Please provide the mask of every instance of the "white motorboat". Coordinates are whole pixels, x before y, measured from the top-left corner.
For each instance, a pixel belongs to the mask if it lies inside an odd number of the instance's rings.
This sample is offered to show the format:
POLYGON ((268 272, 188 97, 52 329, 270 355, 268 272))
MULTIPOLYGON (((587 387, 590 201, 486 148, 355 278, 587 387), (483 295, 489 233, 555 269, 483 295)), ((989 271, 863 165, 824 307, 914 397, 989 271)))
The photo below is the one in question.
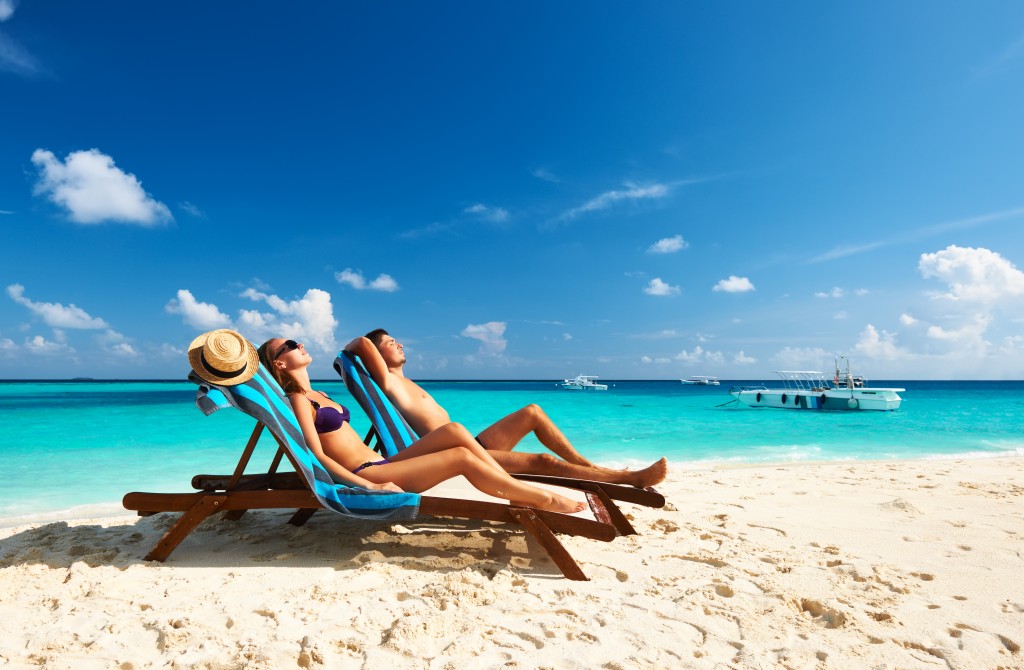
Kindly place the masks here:
POLYGON ((721 384, 717 377, 709 376, 694 376, 680 380, 683 385, 702 385, 717 386, 721 384))
POLYGON ((848 362, 846 372, 841 374, 837 358, 836 370, 831 380, 821 371, 775 371, 782 383, 782 388, 770 388, 766 386, 744 387, 730 389, 730 394, 739 401, 751 407, 766 407, 791 409, 866 410, 890 411, 899 409, 902 399, 898 394, 906 389, 868 387, 863 377, 851 375, 848 362))
POLYGON ((608 386, 594 381, 598 376, 578 375, 571 379, 566 379, 560 384, 561 388, 573 390, 607 390, 608 386))

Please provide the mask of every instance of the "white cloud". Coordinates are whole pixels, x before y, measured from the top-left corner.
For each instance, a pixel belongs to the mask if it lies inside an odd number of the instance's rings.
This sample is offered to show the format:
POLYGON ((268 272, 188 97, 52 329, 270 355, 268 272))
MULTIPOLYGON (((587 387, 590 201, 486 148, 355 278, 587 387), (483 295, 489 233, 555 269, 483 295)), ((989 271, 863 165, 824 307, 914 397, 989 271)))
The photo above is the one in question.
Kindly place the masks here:
POLYGON ((752 291, 756 290, 749 278, 732 275, 727 279, 720 280, 712 289, 714 291, 722 291, 732 293, 739 293, 752 291))
POLYGON ((560 178, 547 169, 542 167, 543 168, 538 168, 531 171, 532 176, 551 183, 560 183, 560 178))
POLYGON ((13 15, 18 4, 17 0, 0 0, 0 23, 9 20, 13 15))
POLYGON ((657 254, 667 254, 676 252, 686 248, 688 244, 681 235, 676 235, 672 237, 662 239, 653 244, 648 248, 647 252, 657 254))
POLYGON ((973 69, 975 77, 988 77, 993 75, 1002 69, 1006 65, 1024 57, 1024 34, 1018 36, 1015 40, 1003 48, 1002 51, 986 63, 973 69))
POLYGON ((990 344, 984 336, 992 320, 991 314, 980 313, 971 316, 966 323, 955 329, 948 329, 937 326, 930 326, 927 330, 927 336, 932 339, 947 342, 952 347, 952 351, 957 357, 974 356, 984 356, 989 352, 990 344))
POLYGON ((574 338, 573 337, 570 333, 563 333, 563 340, 566 341, 570 341, 574 338))
POLYGON ((507 326, 506 322, 492 322, 467 325, 460 334, 461 336, 478 340, 482 343, 479 353, 492 355, 501 354, 506 349, 507 341, 504 336, 507 326))
POLYGON ((187 353, 183 348, 167 343, 162 343, 158 349, 158 355, 162 358, 170 360, 178 360, 187 353))
POLYGON ((733 356, 733 362, 740 365, 747 365, 757 363, 758 359, 746 355, 742 350, 733 356))
POLYGON ((705 362, 719 364, 724 362, 724 356, 719 352, 707 351, 698 345, 690 352, 684 350, 674 356, 675 360, 690 364, 705 362))
POLYGON ((204 331, 220 328, 231 327, 231 319, 219 310, 216 305, 197 301, 189 290, 183 289, 177 291, 177 297, 168 302, 164 309, 170 314, 181 314, 185 323, 199 330, 204 331))
POLYGON ((142 187, 141 182, 134 176, 116 167, 112 158, 95 149, 71 152, 62 163, 51 151, 36 149, 31 159, 41 173, 34 190, 37 195, 45 195, 55 204, 66 209, 72 221, 85 224, 92 224, 111 221, 150 226, 172 221, 173 217, 166 205, 153 199, 142 187))
POLYGON ((659 278, 654 278, 649 282, 648 286, 643 289, 644 293, 654 296, 667 296, 679 294, 681 291, 680 287, 667 284, 659 278))
POLYGON ((382 273, 375 279, 368 284, 360 271, 347 268, 341 272, 335 273, 335 278, 339 283, 348 285, 357 290, 364 290, 368 289, 385 292, 394 292, 399 290, 399 285, 390 275, 382 273))
POLYGON ((919 270, 923 278, 935 278, 946 283, 950 289, 939 297, 957 301, 971 301, 985 303, 994 303, 1004 298, 1024 295, 1024 273, 999 254, 984 248, 960 247, 953 245, 934 253, 920 255, 919 270))
POLYGON ((582 205, 571 209, 562 214, 557 220, 562 221, 572 220, 582 214, 606 209, 617 203, 662 198, 671 193, 668 185, 655 183, 650 185, 642 186, 630 183, 625 183, 625 190, 613 190, 605 192, 588 201, 582 205))
POLYGON ((186 212, 188 214, 196 218, 205 219, 206 215, 199 207, 188 201, 179 202, 179 208, 186 212))
POLYGON ((509 217, 509 212, 503 208, 497 207, 492 207, 479 203, 477 203, 463 210, 466 213, 473 214, 482 220, 494 223, 502 223, 507 221, 509 217))
MULTIPOLYGON (((16 41, 0 31, 0 71, 6 71, 21 75, 28 76, 39 74, 42 70, 37 60, 16 41)), ((19 4, 17 0, 0 0, 0 23, 7 21, 12 17, 19 4)))
POLYGON ((135 348, 128 342, 126 337, 114 330, 110 329, 96 337, 97 342, 110 353, 115 356, 121 358, 134 358, 139 355, 135 348))
POLYGON ((74 349, 70 348, 66 343, 60 342, 47 341, 44 337, 38 335, 25 341, 25 347, 31 354, 46 355, 52 355, 68 353, 74 353, 74 349))
POLYGON ((66 306, 59 303, 44 303, 36 302, 24 297, 24 287, 18 283, 7 286, 7 293, 15 302, 24 306, 40 318, 49 326, 56 328, 87 329, 100 329, 109 327, 103 319, 91 316, 86 312, 73 304, 66 306))
POLYGON ((833 355, 823 349, 819 348, 786 347, 774 354, 771 358, 781 369, 796 370, 819 370, 825 361, 832 361, 833 355))
POLYGON ((841 311, 837 312, 833 315, 833 320, 844 320, 848 318, 848 313, 842 309, 841 311))
POLYGON ((824 253, 813 258, 808 261, 810 263, 816 263, 830 261, 867 252, 878 248, 884 246, 884 242, 873 242, 857 246, 841 246, 824 253))
POLYGON ((839 287, 833 287, 831 291, 827 292, 816 292, 814 295, 819 298, 842 298, 844 294, 844 290, 839 287))
POLYGON ((653 362, 653 359, 646 355, 644 355, 640 358, 641 362, 645 364, 649 364, 653 362))
POLYGON ((854 347, 854 351, 866 357, 888 360, 896 360, 906 355, 906 351, 899 348, 895 342, 895 334, 884 331, 880 333, 873 325, 868 324, 862 332, 858 341, 854 347))
POLYGON ((664 329, 660 331, 652 333, 642 333, 628 336, 631 338, 629 339, 653 340, 670 339, 679 337, 679 333, 673 329, 664 329))
POLYGON ((398 238, 406 240, 414 240, 426 237, 436 236, 452 232, 455 227, 452 223, 447 223, 435 222, 423 227, 415 229, 408 230, 398 234, 398 238))
POLYGON ((133 358, 138 357, 138 353, 129 343, 123 342, 108 348, 109 351, 116 356, 126 358, 133 358))
POLYGON ((301 299, 287 301, 275 295, 271 295, 249 288, 240 295, 251 300, 264 302, 275 312, 271 313, 241 309, 239 319, 239 331, 258 343, 274 337, 309 340, 325 353, 336 353, 338 347, 333 333, 338 324, 334 317, 330 293, 311 287, 301 299))
MULTIPOLYGON (((1003 353, 1014 354, 1024 351, 1024 335, 1019 335, 1017 336, 1007 336, 1003 338, 1003 344, 1001 348, 1003 353)), ((2 343, 0 343, 0 350, 3 350, 2 343)))
POLYGON ((906 326, 910 326, 915 325, 919 320, 910 315, 904 313, 899 316, 901 324, 906 326))

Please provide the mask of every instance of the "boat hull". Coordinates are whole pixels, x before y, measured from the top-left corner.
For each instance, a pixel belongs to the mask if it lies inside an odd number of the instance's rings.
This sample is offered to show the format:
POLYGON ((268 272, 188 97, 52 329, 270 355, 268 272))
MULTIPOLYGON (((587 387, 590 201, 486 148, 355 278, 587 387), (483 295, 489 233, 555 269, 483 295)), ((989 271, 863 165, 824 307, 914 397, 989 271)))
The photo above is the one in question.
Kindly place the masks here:
POLYGON ((751 407, 763 407, 789 409, 806 409, 856 411, 860 410, 883 411, 898 410, 902 402, 898 392, 905 389, 887 388, 861 388, 852 390, 844 389, 818 391, 786 389, 744 389, 729 392, 741 402, 751 407))

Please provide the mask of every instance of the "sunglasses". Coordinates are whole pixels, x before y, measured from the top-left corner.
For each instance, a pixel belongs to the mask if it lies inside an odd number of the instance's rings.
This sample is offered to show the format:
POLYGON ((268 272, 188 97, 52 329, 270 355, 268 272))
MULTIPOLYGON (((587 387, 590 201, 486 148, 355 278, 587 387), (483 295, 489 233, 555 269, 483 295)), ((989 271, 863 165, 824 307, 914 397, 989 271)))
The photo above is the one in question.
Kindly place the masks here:
POLYGON ((286 340, 277 351, 274 356, 273 360, 276 360, 286 353, 290 351, 298 349, 300 345, 296 341, 292 340, 286 340))

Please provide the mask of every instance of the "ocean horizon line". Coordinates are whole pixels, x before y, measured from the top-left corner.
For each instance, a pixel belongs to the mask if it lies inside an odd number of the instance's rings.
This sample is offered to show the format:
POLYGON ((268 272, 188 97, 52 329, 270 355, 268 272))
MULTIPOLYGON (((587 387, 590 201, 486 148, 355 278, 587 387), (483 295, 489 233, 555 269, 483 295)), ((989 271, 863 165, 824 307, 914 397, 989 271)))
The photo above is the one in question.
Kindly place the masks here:
MULTIPOLYGON (((184 383, 190 381, 186 378, 107 378, 75 377, 73 378, 54 378, 0 379, 0 384, 29 383, 184 383)), ((444 383, 560 383, 566 378, 427 378, 413 377, 417 382, 444 383)), ((1020 383, 1024 378, 1001 379, 983 378, 961 379, 950 378, 942 379, 914 379, 910 378, 900 379, 873 379, 868 381, 870 385, 910 382, 917 383, 1020 383)), ((603 383, 679 383, 684 377, 674 378, 600 378, 603 383)), ((761 378, 750 377, 733 379, 719 378, 721 385, 743 383, 765 383, 761 378)), ((342 381, 340 377, 310 379, 316 383, 332 383, 342 381)), ((783 383, 781 379, 768 379, 767 383, 783 383)))

